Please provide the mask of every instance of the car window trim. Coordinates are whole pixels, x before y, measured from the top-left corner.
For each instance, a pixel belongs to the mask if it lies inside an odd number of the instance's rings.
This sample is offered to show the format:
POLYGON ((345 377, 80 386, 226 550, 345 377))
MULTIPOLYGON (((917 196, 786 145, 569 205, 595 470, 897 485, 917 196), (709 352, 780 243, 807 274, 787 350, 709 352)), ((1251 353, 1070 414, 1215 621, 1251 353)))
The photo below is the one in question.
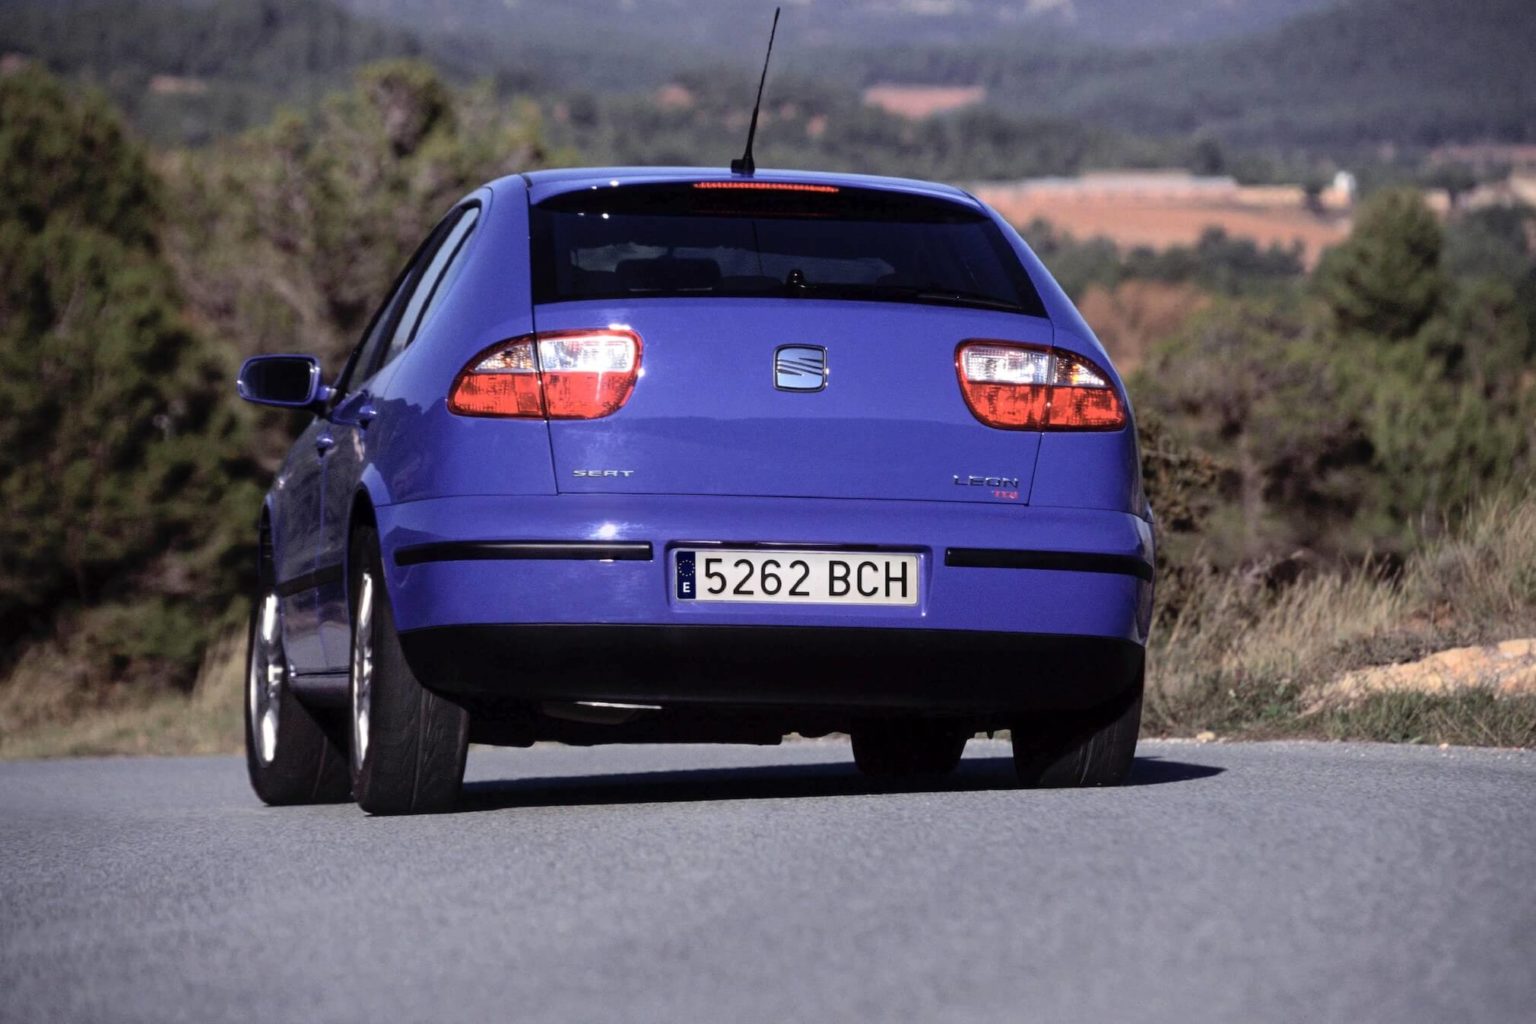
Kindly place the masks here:
MULTIPOLYGON (((332 402, 333 406, 354 389, 354 378, 359 372, 358 361, 376 328, 380 328, 380 337, 392 334, 403 311, 403 305, 396 302, 406 290, 413 291, 419 279, 420 274, 441 242, 445 224, 451 229, 462 214, 463 205, 451 209, 418 246, 395 279, 384 300, 375 311, 338 378, 332 402), (379 319, 387 314, 389 318, 382 325, 379 319)), ((375 365, 364 369, 356 383, 365 383, 382 367, 375 365)))
MULTIPOLYGON (((473 214, 474 219, 459 237, 435 278, 431 281, 424 300, 404 344, 396 355, 402 353, 414 343, 432 309, 439 290, 454 268, 478 227, 481 214, 481 204, 477 201, 464 204, 460 209, 460 213, 444 240, 444 245, 462 223, 473 214)), ((441 248, 432 255, 434 260, 441 248)))
MULTIPOLYGON (((382 368, 385 354, 388 350, 416 291, 420 286, 424 275, 449 232, 462 215, 457 207, 452 210, 436 225, 413 255, 407 271, 408 281, 399 294, 399 301, 389 312, 389 317, 379 335, 379 342, 362 374, 360 383, 368 381, 382 368)), ((391 299, 392 305, 396 296, 392 295, 391 299)))

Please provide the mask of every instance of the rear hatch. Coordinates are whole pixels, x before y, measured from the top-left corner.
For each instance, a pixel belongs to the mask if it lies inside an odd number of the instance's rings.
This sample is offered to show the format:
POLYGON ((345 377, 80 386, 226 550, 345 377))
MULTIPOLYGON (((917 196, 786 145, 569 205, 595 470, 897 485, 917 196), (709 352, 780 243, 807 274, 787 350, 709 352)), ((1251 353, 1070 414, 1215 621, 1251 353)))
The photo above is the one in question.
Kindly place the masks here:
POLYGON ((642 338, 641 376, 627 405, 603 420, 553 420, 549 428, 560 491, 992 501, 1027 498, 1040 438, 1037 432, 996 430, 978 423, 961 398, 954 365, 956 347, 963 339, 1000 337, 1050 344, 1049 323, 990 313, 910 306, 886 308, 867 303, 748 299, 658 300, 629 304, 558 304, 537 310, 539 331, 623 324, 642 338), (786 391, 777 386, 783 370, 798 371, 798 384, 824 359, 824 388, 786 391), (784 349, 810 349, 814 355, 775 357, 784 349))
POLYGON ((1038 298, 997 228, 973 205, 923 196, 845 189, 817 192, 761 187, 736 192, 686 183, 587 190, 556 196, 534 206, 535 326, 539 333, 623 326, 641 338, 640 376, 625 406, 603 419, 552 420, 550 434, 558 488, 563 492, 903 499, 1026 503, 1041 436, 1036 431, 995 429, 978 422, 962 397, 955 370, 956 348, 968 339, 999 339, 1048 347, 1053 339, 1038 298))

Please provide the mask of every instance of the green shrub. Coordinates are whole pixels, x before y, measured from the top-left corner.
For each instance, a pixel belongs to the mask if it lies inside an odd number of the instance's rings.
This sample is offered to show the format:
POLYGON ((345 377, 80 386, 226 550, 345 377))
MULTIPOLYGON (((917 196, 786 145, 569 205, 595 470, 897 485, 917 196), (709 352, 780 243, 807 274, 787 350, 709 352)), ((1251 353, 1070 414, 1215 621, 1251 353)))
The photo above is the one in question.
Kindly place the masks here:
POLYGON ((62 608, 147 593, 182 605, 185 627, 161 630, 145 622, 121 630, 179 667, 172 681, 188 682, 197 660, 189 648, 207 639, 192 606, 222 608, 239 584, 229 510, 252 496, 245 432, 228 407, 226 363, 183 321, 175 282, 160 250, 161 190, 140 149, 126 137, 99 97, 74 98, 45 74, 27 72, 0 79, 0 404, 0 502, 8 510, 0 525, 0 663, 10 662, 26 639, 44 633, 62 608))

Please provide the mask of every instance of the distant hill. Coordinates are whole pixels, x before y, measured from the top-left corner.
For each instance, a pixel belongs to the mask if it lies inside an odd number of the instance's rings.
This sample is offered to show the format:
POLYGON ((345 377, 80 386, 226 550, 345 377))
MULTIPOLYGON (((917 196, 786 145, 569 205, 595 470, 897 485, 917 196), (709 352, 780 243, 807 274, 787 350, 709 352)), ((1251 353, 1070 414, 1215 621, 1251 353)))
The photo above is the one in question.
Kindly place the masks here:
MULTIPOLYGON (((1004 116, 1073 118, 1126 133, 1183 137, 1207 135, 1235 145, 1339 150, 1393 143, 1430 146, 1450 141, 1536 141, 1536 5, 1526 0, 1005 0, 790 0, 780 27, 775 62, 780 71, 859 88, 887 82, 986 88, 989 101, 1004 116)), ((648 90, 684 70, 716 63, 744 72, 756 69, 771 16, 773 0, 561 0, 342 0, 351 10, 415 29, 461 36, 465 54, 518 66, 555 88, 608 92, 648 90)))
MULTIPOLYGON (((1302 12, 1326 6, 1334 0, 956 0, 783 0, 782 40, 787 49, 865 45, 974 44, 1017 33, 1045 34, 1091 45, 1134 46, 1194 43, 1252 33, 1278 24, 1302 12)), ((555 3, 520 0, 342 0, 354 12, 391 21, 425 33, 446 32, 476 36, 497 35, 515 47, 524 39, 566 44, 594 42, 606 49, 611 40, 627 40, 632 49, 638 40, 697 56, 759 49, 778 0, 567 0, 555 3)))
MULTIPOLYGON (((1193 113, 1208 129, 1238 141, 1285 140, 1315 144, 1374 141, 1432 145, 1448 141, 1481 140, 1536 141, 1536 7, 1528 0, 1356 0, 1339 8, 1307 15, 1265 35, 1219 47, 1209 54, 1184 52, 1161 76, 1144 80, 1147 88, 1165 87, 1173 98, 1163 109, 1171 114, 1186 102, 1178 98, 1179 82, 1200 82, 1205 67, 1215 88, 1191 97, 1193 113)), ((1090 109, 1107 110, 1114 101, 1104 96, 1090 109)))
MULTIPOLYGON (((1450 142, 1536 142, 1536 12, 1529 0, 915 0, 785 0, 769 100, 797 98, 803 137, 785 155, 874 165, 900 147, 909 157, 943 143, 952 153, 901 166, 966 176, 967 154, 990 154, 979 162, 1069 170, 1097 154, 1146 163, 1204 144, 1214 171, 1234 152, 1278 152, 1291 162, 1371 159, 1385 147, 1426 148, 1450 142), (889 83, 967 89, 982 105, 940 118, 961 123, 954 131, 925 133, 847 114, 868 86, 889 83), (1011 157, 1039 124, 1094 140, 1069 159, 1011 157), (1124 139, 1152 140, 1139 157, 1124 139), (828 115, 831 131, 811 127, 816 115, 828 115)), ((596 154, 691 153, 750 101, 773 0, 84 0, 0 0, 0 52, 30 53, 56 71, 102 85, 151 138, 195 142, 264 120, 278 103, 311 103, 365 62, 393 56, 424 55, 454 81, 491 76, 503 90, 538 95, 571 114, 570 142, 596 154), (728 106, 716 116, 671 117, 666 144, 631 145, 636 111, 659 86, 683 81, 704 106, 728 106)), ((765 125, 765 145, 775 146, 773 127, 765 125)))
MULTIPOLYGON (((1081 43, 1123 47, 1171 46, 1203 43, 1253 34, 1272 28, 1302 13, 1331 6, 1337 0, 1168 0, 1162 3, 1145 0, 1038 0, 1021 5, 1037 25, 1053 25, 1081 43)), ((1019 4, 1004 5, 1018 9, 1019 4)))
POLYGON ((921 46, 895 50, 866 47, 825 61, 861 86, 890 81, 987 87, 990 102, 1007 109, 1045 116, 1081 118, 1097 125, 1154 135, 1206 135, 1240 145, 1275 145, 1335 150, 1389 143, 1428 146, 1455 141, 1536 141, 1536 9, 1529 0, 1350 0, 1332 8, 1310 12, 1254 36, 1202 46, 1116 51, 1067 45, 1043 46, 1032 40, 1001 41, 985 47, 921 46))
POLYGON ((170 0, 0 0, 0 52, 31 57, 58 73, 101 86, 146 134, 163 141, 196 141, 265 120, 278 103, 307 104, 343 82, 354 68, 382 58, 423 55, 427 49, 414 32, 357 18, 329 0, 227 0, 181 3, 170 0))

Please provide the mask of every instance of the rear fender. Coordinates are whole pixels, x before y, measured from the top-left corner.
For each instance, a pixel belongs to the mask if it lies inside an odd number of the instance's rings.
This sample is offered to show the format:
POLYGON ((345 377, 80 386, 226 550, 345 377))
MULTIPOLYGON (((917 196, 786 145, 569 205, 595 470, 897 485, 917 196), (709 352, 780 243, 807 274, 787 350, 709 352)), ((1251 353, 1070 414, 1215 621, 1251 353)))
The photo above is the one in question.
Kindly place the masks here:
POLYGON ((988 212, 1013 247, 1039 293, 1054 326, 1053 345, 1086 357, 1103 370, 1126 403, 1129 424, 1120 431, 1046 432, 1041 435, 1030 498, 1032 506, 1090 508, 1130 512, 1150 522, 1151 514, 1143 489, 1134 414, 1125 385, 1101 343, 1068 296, 1019 233, 994 210, 988 212))
POLYGON ((482 212, 463 273, 400 359, 383 395, 376 396, 377 418, 370 428, 370 448, 380 454, 368 491, 380 504, 429 498, 481 494, 555 494, 547 422, 533 419, 497 419, 456 415, 448 411, 445 401, 461 368, 478 353, 502 341, 533 331, 527 203, 520 178, 499 183, 494 204, 488 191, 481 192, 482 212))
POLYGON ((1133 410, 1121 379, 1095 339, 1059 329, 1054 336, 1057 347, 1087 356, 1105 371, 1126 402, 1128 426, 1118 431, 1043 432, 1036 463, 1031 503, 1036 506, 1104 509, 1131 513, 1148 520, 1150 516, 1142 485, 1140 455, 1133 410))

